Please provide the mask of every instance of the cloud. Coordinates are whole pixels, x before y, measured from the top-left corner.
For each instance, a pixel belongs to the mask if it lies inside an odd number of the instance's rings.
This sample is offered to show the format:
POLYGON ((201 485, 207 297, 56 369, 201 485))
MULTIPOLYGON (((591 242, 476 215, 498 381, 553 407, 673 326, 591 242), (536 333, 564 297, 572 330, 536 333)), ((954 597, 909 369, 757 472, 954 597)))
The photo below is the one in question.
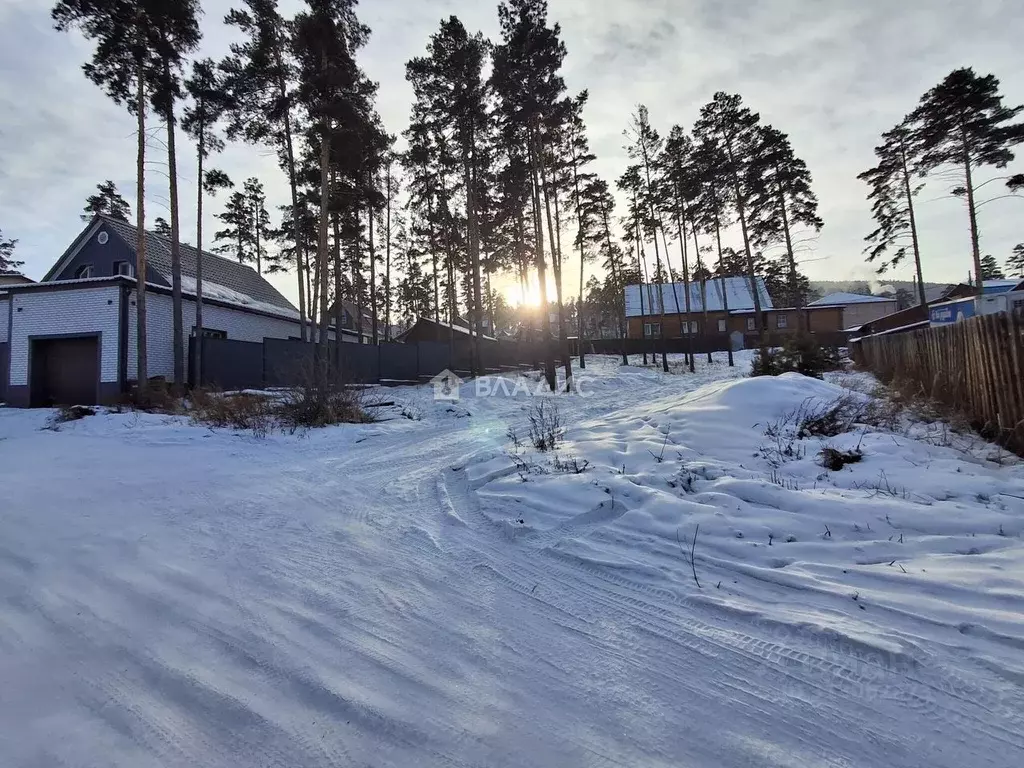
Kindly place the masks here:
MULTIPOLYGON (((1011 0, 879 0, 803 2, 799 0, 691 0, 550 0, 551 17, 561 24, 568 51, 564 75, 570 91, 589 89, 591 96, 586 116, 598 172, 613 183, 627 163, 622 134, 636 103, 645 103, 663 135, 675 124, 691 127, 701 107, 718 89, 738 93, 763 119, 790 134, 795 148, 812 169, 826 227, 804 259, 811 278, 866 278, 872 273, 862 258, 862 238, 873 226, 858 173, 871 165, 877 137, 913 108, 921 94, 954 67, 966 65, 1000 76, 1008 103, 1024 103, 1023 60, 1013 22, 1020 14, 1011 0)), ((81 205, 100 180, 113 178, 127 198, 134 199, 134 122, 82 76, 80 68, 92 49, 78 34, 53 31, 47 4, 36 0, 6 0, 0 7, 0 151, 0 229, 21 241, 18 252, 31 276, 39 277, 78 233, 81 205)), ((404 62, 422 52, 442 17, 457 14, 469 28, 497 37, 496 3, 473 0, 376 0, 361 5, 360 17, 374 29, 371 42, 361 54, 361 63, 380 86, 378 107, 389 131, 400 135, 408 118, 411 91, 404 79, 404 62)), ((922 194, 921 213, 927 280, 961 280, 970 266, 966 215, 959 200, 942 199, 943 187, 936 182, 922 194)), ((255 174, 265 181, 273 206, 287 201, 287 186, 272 153, 264 148, 233 146, 213 161, 238 181, 255 174)), ((1003 259, 1024 236, 1019 227, 1024 201, 993 202, 982 209, 983 250, 1003 259)), ((167 215, 166 167, 160 134, 153 137, 147 197, 150 216, 167 215)), ((206 0, 204 55, 225 54, 233 33, 219 23, 233 0, 206 0)), ((181 172, 184 236, 194 234, 195 156, 182 138, 181 172)), ((293 275, 274 280, 294 298, 293 275)), ((204 227, 213 232, 216 202, 204 227)), ((296 9, 299 0, 288 0, 281 8, 296 9)), ((982 179, 1002 174, 986 168, 982 179)), ((886 279, 907 278, 908 269, 886 279)))

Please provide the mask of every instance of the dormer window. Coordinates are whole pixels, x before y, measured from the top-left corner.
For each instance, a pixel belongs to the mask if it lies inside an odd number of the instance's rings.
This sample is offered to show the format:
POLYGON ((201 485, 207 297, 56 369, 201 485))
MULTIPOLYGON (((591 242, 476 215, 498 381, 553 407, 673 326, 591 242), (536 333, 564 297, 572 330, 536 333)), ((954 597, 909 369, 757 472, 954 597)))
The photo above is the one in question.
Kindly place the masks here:
POLYGON ((128 261, 116 261, 113 265, 113 274, 129 277, 134 277, 134 265, 128 261))
POLYGON ((75 271, 74 276, 75 279, 86 279, 94 277, 93 264, 83 264, 75 271))

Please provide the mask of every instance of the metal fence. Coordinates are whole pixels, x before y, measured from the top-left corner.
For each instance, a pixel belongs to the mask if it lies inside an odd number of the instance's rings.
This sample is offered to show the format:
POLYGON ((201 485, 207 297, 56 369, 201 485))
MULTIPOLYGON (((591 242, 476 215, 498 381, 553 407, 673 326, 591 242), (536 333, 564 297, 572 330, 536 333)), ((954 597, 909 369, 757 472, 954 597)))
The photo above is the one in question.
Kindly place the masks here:
POLYGON ((851 354, 857 363, 876 374, 882 381, 913 389, 966 415, 981 433, 998 441, 1024 456, 1024 323, 1018 314, 1001 313, 981 316, 944 326, 934 326, 913 332, 861 338, 851 346, 851 354))
MULTIPOLYGON (((190 339, 190 362, 202 347, 202 381, 197 382, 191 364, 189 380, 192 385, 211 386, 229 390, 295 386, 303 383, 312 373, 317 351, 315 344, 298 341, 266 338, 263 342, 248 342, 225 339, 204 339, 200 346, 190 339)), ((341 361, 335 359, 336 351, 333 343, 328 346, 330 369, 346 382, 359 383, 420 382, 447 370, 466 375, 471 370, 472 353, 467 343, 427 342, 413 343, 385 343, 377 345, 340 344, 341 361)), ((544 356, 543 343, 500 341, 481 345, 481 367, 488 372, 531 367, 544 356)))

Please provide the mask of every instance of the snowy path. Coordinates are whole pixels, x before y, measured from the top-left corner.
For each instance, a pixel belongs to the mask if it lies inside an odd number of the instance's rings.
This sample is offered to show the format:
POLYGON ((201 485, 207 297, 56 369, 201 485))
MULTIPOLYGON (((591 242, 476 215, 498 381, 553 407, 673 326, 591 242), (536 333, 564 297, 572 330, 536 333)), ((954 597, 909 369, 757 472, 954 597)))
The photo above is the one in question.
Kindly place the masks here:
MULTIPOLYGON (((522 402, 493 399, 448 412, 405 390, 425 417, 262 441, 199 429, 157 417, 97 416, 53 433, 39 431, 40 414, 0 412, 0 765, 5 766, 704 766, 1017 766, 1024 760, 1023 680, 980 674, 973 661, 961 670, 956 649, 923 636, 895 651, 718 604, 685 587, 666 589, 641 571, 603 566, 498 523, 478 487, 501 477, 468 472, 504 449, 506 425, 521 416, 522 402)), ((696 386, 689 378, 638 372, 628 386, 630 401, 696 386)), ((609 384, 592 398, 565 406, 573 421, 613 412, 624 396, 609 384)), ((575 522, 582 526, 602 523, 600 513, 575 522)), ((814 594, 794 591, 790 600, 819 600, 814 594)))

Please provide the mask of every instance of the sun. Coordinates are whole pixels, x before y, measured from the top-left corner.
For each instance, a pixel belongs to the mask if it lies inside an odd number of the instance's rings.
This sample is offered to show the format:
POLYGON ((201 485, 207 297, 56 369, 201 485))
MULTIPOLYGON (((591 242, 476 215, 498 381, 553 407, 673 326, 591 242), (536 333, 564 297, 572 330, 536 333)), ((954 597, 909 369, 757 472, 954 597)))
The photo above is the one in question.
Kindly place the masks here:
POLYGON ((539 284, 535 278, 532 278, 524 288, 518 281, 507 285, 504 291, 507 301, 511 304, 518 307, 539 307, 541 303, 541 298, 539 284))

